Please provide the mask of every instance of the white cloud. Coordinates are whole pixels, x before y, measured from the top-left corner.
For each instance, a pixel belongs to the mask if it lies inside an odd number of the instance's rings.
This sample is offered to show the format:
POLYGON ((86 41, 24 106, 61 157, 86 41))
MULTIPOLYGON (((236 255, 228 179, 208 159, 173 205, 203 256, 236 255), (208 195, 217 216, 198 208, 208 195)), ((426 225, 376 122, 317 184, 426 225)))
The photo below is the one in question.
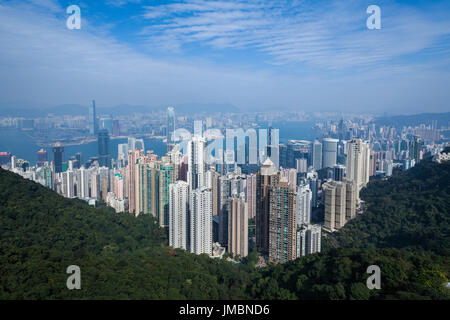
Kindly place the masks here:
MULTIPOLYGON (((268 29, 263 17, 276 15, 273 11, 282 10, 274 4, 269 13, 254 9, 251 4, 242 3, 237 12, 227 9, 231 5, 226 2, 205 4, 202 0, 189 4, 200 6, 199 12, 208 12, 207 15, 198 14, 190 19, 181 16, 167 20, 174 32, 165 32, 161 25, 160 40, 165 39, 170 43, 200 41, 216 48, 256 48, 271 55, 273 63, 285 63, 301 59, 316 66, 327 68, 329 72, 299 73, 286 66, 255 69, 241 64, 221 65, 207 60, 156 58, 136 51, 127 45, 119 42, 106 31, 99 32, 83 17, 82 30, 68 30, 65 26, 65 14, 44 10, 31 2, 2 4, 0 10, 0 105, 7 101, 24 100, 50 105, 73 103, 86 104, 95 97, 99 105, 135 104, 144 105, 173 105, 191 103, 232 103, 244 109, 293 108, 300 110, 406 110, 412 112, 426 106, 427 110, 447 110, 449 94, 446 85, 450 80, 448 71, 435 70, 436 62, 431 66, 425 62, 411 64, 395 63, 378 65, 376 70, 366 64, 386 57, 382 47, 369 57, 353 54, 364 50, 366 43, 355 40, 350 35, 341 37, 345 42, 334 52, 335 39, 327 34, 328 22, 314 20, 310 10, 301 11, 304 18, 301 31, 292 35, 293 30, 287 27, 268 29), (359 72, 341 73, 329 67, 338 64, 355 65, 355 61, 359 63, 359 72), (224 8, 230 12, 221 18, 211 6, 224 8), (179 25, 190 30, 187 34, 179 25), (243 10, 254 11, 243 15, 243 10), (304 46, 296 44, 298 38, 304 46)), ((425 18, 424 27, 416 30, 417 39, 407 46, 394 46, 389 37, 376 40, 396 55, 418 50, 429 45, 428 39, 436 33, 425 18)), ((282 22, 288 27, 296 23, 291 17, 282 22)), ((175 7, 170 10, 186 11, 186 7, 175 7)), ((408 20, 396 28, 408 28, 408 20)), ((448 60, 437 66, 448 67, 448 60)), ((441 52, 449 49, 444 46, 441 52)))
POLYGON ((435 20, 434 16, 406 6, 382 5, 382 30, 369 30, 365 27, 367 16, 363 1, 334 1, 310 2, 281 0, 277 1, 252 1, 242 0, 234 1, 220 0, 216 1, 190 0, 164 5, 147 6, 144 16, 152 23, 142 31, 147 37, 150 44, 179 49, 188 43, 220 50, 225 48, 254 49, 269 54, 273 64, 304 63, 330 69, 373 65, 420 51, 438 44, 442 37, 450 35, 450 23, 448 19, 435 20))
POLYGON ((53 0, 28 0, 28 2, 38 7, 49 10, 51 12, 57 12, 61 10, 61 7, 57 1, 53 0))
POLYGON ((121 7, 127 4, 132 3, 136 4, 137 3, 141 3, 141 0, 107 0, 106 3, 108 5, 114 6, 117 7, 121 7))

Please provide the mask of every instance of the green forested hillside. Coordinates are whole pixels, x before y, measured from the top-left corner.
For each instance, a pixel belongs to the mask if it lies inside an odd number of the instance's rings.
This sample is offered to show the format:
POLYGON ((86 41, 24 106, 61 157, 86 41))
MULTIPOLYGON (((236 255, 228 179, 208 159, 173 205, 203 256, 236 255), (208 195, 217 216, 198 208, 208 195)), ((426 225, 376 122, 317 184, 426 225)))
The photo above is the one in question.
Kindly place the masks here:
POLYGON ((361 192, 361 197, 365 202, 367 210, 364 214, 346 224, 340 231, 335 234, 335 238, 331 242, 340 246, 348 248, 384 248, 389 247, 422 250, 450 257, 450 162, 445 162, 440 165, 429 160, 425 160, 406 172, 392 177, 386 181, 380 180, 370 182, 368 187, 361 192))
POLYGON ((169 298, 214 299, 244 298, 242 287, 249 275, 229 263, 213 260, 208 257, 184 253, 180 250, 176 250, 177 257, 166 247, 166 241, 163 230, 158 228, 154 219, 146 214, 136 218, 126 214, 116 214, 113 210, 93 208, 82 201, 67 199, 35 183, 25 180, 14 174, 0 168, 0 299, 105 298, 114 299, 165 299, 169 298), (81 268, 82 290, 67 290, 66 285, 66 268, 70 265, 77 265, 81 268))
MULTIPOLYGON (((66 199, 43 187, 0 168, 0 299, 388 299, 392 298, 409 299, 449 299, 448 290, 442 284, 448 281, 449 274, 448 243, 435 243, 435 238, 425 238, 421 243, 423 248, 432 248, 434 252, 425 252, 410 244, 403 246, 397 239, 403 230, 412 229, 405 221, 420 213, 417 205, 397 218, 404 229, 392 228, 376 237, 351 240, 359 235, 349 227, 348 235, 340 234, 337 240, 344 247, 352 247, 351 242, 355 242, 358 249, 342 248, 332 249, 282 265, 272 266, 260 270, 252 267, 252 263, 236 265, 202 255, 198 256, 169 248, 163 231, 157 227, 154 218, 144 215, 135 218, 124 213, 116 214, 112 210, 94 208, 79 200, 66 199), (366 268, 373 264, 379 265, 382 271, 381 290, 368 290, 365 285, 367 277, 366 268), (78 265, 81 269, 81 290, 67 290, 66 285, 68 265, 78 265), (399 249, 378 248, 391 246, 399 249), (390 246, 389 239, 396 239, 390 246), (401 247, 415 248, 409 251, 401 247)), ((438 231, 439 239, 445 238, 448 232, 445 223, 448 211, 438 214, 440 208, 448 209, 448 198, 439 200, 435 210, 428 210, 427 218, 415 217, 412 224, 428 234, 432 231, 438 231)), ((380 221, 358 218, 365 233, 382 229, 378 225, 384 221, 383 212, 378 212, 380 221)), ((372 192, 374 200, 379 192, 386 197, 391 193, 398 193, 395 188, 388 187, 386 193, 382 193, 383 184, 368 186, 366 193, 372 192)), ((429 189, 419 182, 413 184, 417 190, 427 193, 429 189)), ((431 163, 437 175, 444 175, 443 168, 431 163)), ((376 206, 370 205, 366 214, 369 217, 376 206)), ((390 214, 385 219, 394 219, 390 214)))
POLYGON ((354 300, 379 299, 450 299, 449 290, 442 285, 447 282, 450 270, 449 259, 444 257, 426 254, 415 254, 405 250, 391 249, 340 249, 329 249, 319 254, 315 254, 281 265, 271 266, 259 274, 258 279, 252 287, 252 295, 266 299, 280 299, 288 297, 296 299, 350 299, 354 300), (369 290, 366 285, 366 281, 369 276, 366 272, 369 265, 379 265, 381 272, 381 290, 369 290))

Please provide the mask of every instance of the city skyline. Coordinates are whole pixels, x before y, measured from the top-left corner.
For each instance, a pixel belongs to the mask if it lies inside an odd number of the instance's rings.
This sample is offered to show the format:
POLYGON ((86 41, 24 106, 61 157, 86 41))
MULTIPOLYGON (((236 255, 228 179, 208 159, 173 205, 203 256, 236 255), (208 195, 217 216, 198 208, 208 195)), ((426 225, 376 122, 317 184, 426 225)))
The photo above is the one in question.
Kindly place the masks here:
MULTIPOLYGON (((152 151, 152 145, 133 135, 135 127, 128 127, 126 119, 118 120, 113 117, 95 117, 93 107, 85 120, 77 123, 84 137, 94 137, 91 131, 98 126, 97 139, 98 153, 92 157, 79 152, 74 156, 65 156, 64 146, 60 142, 54 143, 51 160, 44 149, 35 152, 36 167, 28 161, 8 152, 0 151, 0 175, 7 171, 37 184, 27 189, 34 191, 39 184, 72 201, 85 206, 84 210, 103 210, 116 219, 133 218, 132 223, 140 223, 147 219, 154 229, 142 228, 142 232, 162 237, 158 247, 169 256, 178 260, 187 255, 192 259, 199 259, 207 264, 226 263, 227 267, 264 273, 275 268, 295 268, 304 263, 312 262, 340 249, 333 244, 343 233, 356 229, 366 235, 351 240, 355 250, 359 241, 378 235, 377 233, 357 226, 365 219, 380 220, 386 212, 378 213, 376 218, 370 217, 372 210, 383 210, 386 203, 392 205, 394 220, 398 220, 399 188, 393 187, 394 199, 373 200, 366 195, 374 189, 423 170, 424 166, 445 166, 449 159, 448 134, 450 127, 426 119, 418 125, 404 123, 401 127, 380 123, 368 117, 315 122, 314 128, 319 129, 310 140, 296 138, 281 142, 277 126, 261 127, 249 130, 234 130, 244 123, 240 117, 230 117, 225 121, 212 117, 200 120, 193 114, 190 122, 193 132, 177 127, 176 118, 186 125, 185 117, 177 117, 176 108, 167 108, 166 115, 154 119, 157 131, 152 131, 166 147, 160 156, 152 151), (112 131, 128 141, 117 145, 117 156, 111 156, 110 135, 112 131), (222 130, 228 131, 228 126, 233 127, 232 134, 223 139, 222 130), (218 129, 213 129, 217 119, 228 124, 218 129)), ((7 121, 3 132, 42 131, 38 122, 7 121)), ((418 189, 414 184, 429 180, 419 177, 401 189, 418 189)), ((102 245, 103 251, 117 250, 115 245, 102 245)), ((190 262, 187 267, 177 268, 175 272, 183 272, 191 268, 190 262)), ((315 263, 300 279, 318 268, 315 263)), ((124 238, 113 235, 113 239, 133 239, 131 233, 124 238)), ((56 132, 68 129, 62 124, 56 132)), ((32 195, 29 190, 17 194, 32 195)), ((82 219, 85 213, 81 213, 74 219, 82 219)), ((140 237, 133 245, 141 245, 140 237)), ((127 230, 131 227, 118 222, 127 230)), ((197 282, 189 276, 190 284, 197 282)), ((383 225, 382 230, 390 229, 383 225)))

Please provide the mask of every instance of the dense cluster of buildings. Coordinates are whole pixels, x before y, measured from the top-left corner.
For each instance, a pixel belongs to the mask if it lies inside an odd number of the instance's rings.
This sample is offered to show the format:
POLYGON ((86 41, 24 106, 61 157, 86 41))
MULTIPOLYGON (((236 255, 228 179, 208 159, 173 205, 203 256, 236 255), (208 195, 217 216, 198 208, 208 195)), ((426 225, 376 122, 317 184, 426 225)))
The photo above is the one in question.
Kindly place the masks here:
MULTIPOLYGON (((240 144, 231 139, 233 148, 226 147, 222 140, 217 151, 217 137, 203 133, 203 122, 197 125, 192 135, 180 142, 176 135, 176 116, 173 108, 168 108, 166 120, 167 153, 160 157, 151 152, 146 152, 143 139, 128 138, 128 143, 118 145, 118 159, 111 159, 109 136, 114 131, 113 124, 105 119, 100 124, 93 101, 89 115, 89 131, 98 138, 98 156, 83 162, 81 153, 65 161, 63 145, 54 144, 51 162, 44 149, 37 152, 37 164, 34 168, 26 161, 0 151, 0 165, 52 189, 68 198, 81 198, 92 204, 102 201, 116 211, 135 215, 146 214, 154 216, 161 227, 166 228, 170 246, 183 249, 196 254, 206 254, 212 257, 222 256, 225 250, 235 258, 246 257, 253 246, 270 263, 281 263, 321 251, 321 231, 332 232, 342 227, 361 211, 360 192, 374 175, 390 176, 395 166, 409 168, 422 159, 425 153, 438 154, 442 146, 406 131, 396 133, 394 128, 377 128, 373 125, 348 122, 328 123, 323 126, 323 138, 312 141, 290 140, 286 143, 279 143, 277 130, 259 136, 256 147, 250 145, 249 131, 240 144), (323 223, 311 223, 319 210, 325 213, 323 223), (249 236, 249 225, 255 225, 255 237, 249 236), (210 145, 215 145, 216 149, 212 155, 210 145)), ((430 139, 437 138, 423 127, 420 133, 430 139)))

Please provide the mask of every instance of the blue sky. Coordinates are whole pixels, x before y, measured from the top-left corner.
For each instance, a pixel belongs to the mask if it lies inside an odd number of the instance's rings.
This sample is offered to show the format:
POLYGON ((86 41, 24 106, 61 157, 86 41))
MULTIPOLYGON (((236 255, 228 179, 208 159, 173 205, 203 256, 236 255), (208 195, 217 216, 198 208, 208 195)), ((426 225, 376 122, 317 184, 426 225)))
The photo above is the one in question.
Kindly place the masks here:
POLYGON ((94 98, 99 105, 110 106, 122 104, 161 106, 198 103, 230 103, 243 110, 275 110, 412 113, 449 111, 450 91, 450 1, 370 1, 348 0, 344 1, 248 0, 199 0, 169 1, 119 0, 97 1, 15 0, 0 2, 0 106, 16 105, 45 106, 74 103, 86 105, 94 98), (81 30, 67 30, 66 25, 66 8, 74 3, 81 8, 81 30), (381 8, 381 30, 368 30, 366 7, 374 4, 381 8))

